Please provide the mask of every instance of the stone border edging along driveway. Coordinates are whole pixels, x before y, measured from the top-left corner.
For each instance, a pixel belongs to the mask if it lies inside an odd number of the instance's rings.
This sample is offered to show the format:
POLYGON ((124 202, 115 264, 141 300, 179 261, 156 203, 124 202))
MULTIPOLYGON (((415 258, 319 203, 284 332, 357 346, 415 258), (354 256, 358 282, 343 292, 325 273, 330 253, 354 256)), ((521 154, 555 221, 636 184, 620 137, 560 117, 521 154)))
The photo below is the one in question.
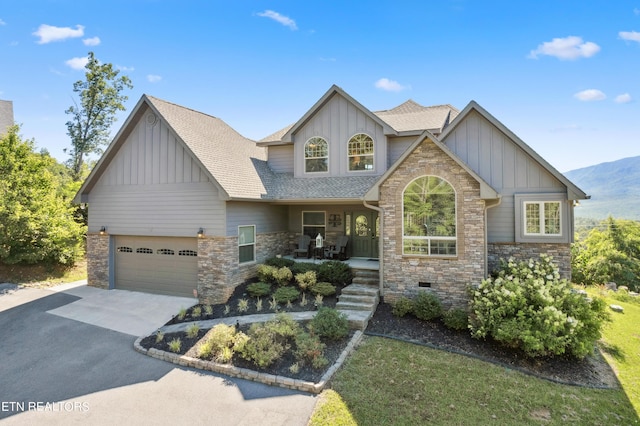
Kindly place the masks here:
POLYGON ((362 331, 357 330, 341 354, 333 365, 327 370, 318 383, 311 382, 263 373, 243 368, 239 368, 232 365, 203 360, 184 355, 180 355, 160 350, 154 348, 148 349, 143 348, 140 343, 145 336, 139 337, 134 343, 134 349, 138 352, 160 360, 166 361, 186 367, 204 370, 275 386, 318 394, 324 389, 334 374, 342 365, 347 357, 361 341, 363 335, 362 331))

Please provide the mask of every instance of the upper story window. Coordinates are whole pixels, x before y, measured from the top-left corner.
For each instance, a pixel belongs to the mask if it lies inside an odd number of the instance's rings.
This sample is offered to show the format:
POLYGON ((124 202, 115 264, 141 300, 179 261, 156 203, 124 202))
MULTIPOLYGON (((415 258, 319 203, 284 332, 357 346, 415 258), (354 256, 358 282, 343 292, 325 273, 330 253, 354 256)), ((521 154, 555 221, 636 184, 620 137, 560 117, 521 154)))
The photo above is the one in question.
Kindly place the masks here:
POLYGON ((456 194, 454 188, 445 180, 436 176, 422 176, 412 181, 405 189, 403 193, 403 254, 425 256, 455 256, 457 252, 457 245, 456 226, 457 222, 456 207, 456 194))
POLYGON ((528 236, 558 236, 562 235, 561 230, 561 205, 560 201, 537 201, 533 202, 529 201, 524 203, 524 210, 525 230, 524 234, 528 236))
POLYGON ((362 133, 353 136, 348 143, 348 149, 349 171, 369 170, 373 170, 374 166, 374 141, 369 135, 362 133))
POLYGON ((312 137, 306 142, 304 147, 305 163, 305 172, 309 173, 320 172, 328 172, 328 144, 326 140, 320 137, 312 137))

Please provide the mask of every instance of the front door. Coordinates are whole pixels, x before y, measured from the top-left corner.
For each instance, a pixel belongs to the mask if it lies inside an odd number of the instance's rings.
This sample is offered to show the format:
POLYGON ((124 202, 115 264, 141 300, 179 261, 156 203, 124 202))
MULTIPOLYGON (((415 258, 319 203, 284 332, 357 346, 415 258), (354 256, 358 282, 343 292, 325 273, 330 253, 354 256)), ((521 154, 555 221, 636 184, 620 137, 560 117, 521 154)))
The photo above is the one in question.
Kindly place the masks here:
POLYGON ((351 255, 354 257, 378 258, 379 222, 378 213, 374 211, 361 211, 350 213, 349 228, 348 233, 353 242, 351 255))

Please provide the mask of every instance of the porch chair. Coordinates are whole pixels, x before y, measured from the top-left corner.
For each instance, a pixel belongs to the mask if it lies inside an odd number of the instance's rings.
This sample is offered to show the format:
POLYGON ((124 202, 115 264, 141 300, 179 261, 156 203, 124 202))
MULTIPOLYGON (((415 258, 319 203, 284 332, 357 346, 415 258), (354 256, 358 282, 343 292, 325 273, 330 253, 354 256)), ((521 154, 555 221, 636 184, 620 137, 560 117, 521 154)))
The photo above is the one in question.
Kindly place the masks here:
POLYGON ((311 237, 307 235, 303 235, 299 237, 298 243, 298 247, 296 249, 295 248, 293 253, 295 258, 299 257, 300 254, 304 254, 306 258, 310 257, 310 249, 311 237))
POLYGON ((337 238, 336 245, 332 245, 328 247, 325 251, 325 258, 345 260, 347 259, 347 246, 349 241, 349 237, 344 235, 337 238))

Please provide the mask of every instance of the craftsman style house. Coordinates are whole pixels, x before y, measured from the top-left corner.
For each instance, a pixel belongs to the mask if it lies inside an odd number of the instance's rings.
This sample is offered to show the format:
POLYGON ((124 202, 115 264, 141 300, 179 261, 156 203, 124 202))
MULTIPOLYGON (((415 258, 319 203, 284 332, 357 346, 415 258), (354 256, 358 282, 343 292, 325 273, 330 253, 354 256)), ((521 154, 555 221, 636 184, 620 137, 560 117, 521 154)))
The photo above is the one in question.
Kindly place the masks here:
POLYGON ((218 118, 148 96, 142 97, 80 190, 75 201, 89 205, 88 253, 89 285, 105 288, 119 288, 199 297, 205 303, 224 303, 236 286, 255 273, 255 265, 274 255, 290 255, 301 235, 321 236, 331 245, 343 234, 349 237, 348 251, 351 258, 380 259, 380 288, 387 301, 421 291, 434 291, 447 306, 466 303, 466 287, 480 282, 502 257, 528 258, 544 253, 551 254, 565 276, 569 276, 574 202, 588 197, 488 112, 472 100, 461 112, 449 105, 425 107, 410 100, 390 110, 372 112, 337 86, 333 86, 294 124, 256 142, 243 137, 218 118))

